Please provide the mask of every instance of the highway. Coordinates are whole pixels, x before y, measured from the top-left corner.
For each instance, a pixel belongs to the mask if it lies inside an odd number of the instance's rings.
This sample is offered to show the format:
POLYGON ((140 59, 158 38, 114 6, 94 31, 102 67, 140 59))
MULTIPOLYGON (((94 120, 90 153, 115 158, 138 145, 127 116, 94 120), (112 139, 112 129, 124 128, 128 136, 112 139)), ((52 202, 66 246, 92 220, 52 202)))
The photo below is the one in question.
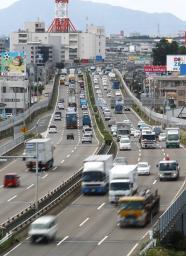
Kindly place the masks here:
MULTIPOLYGON (((81 195, 71 204, 62 211, 58 216, 58 232, 56 241, 47 245, 42 244, 36 245, 31 245, 28 238, 21 242, 8 253, 3 256, 10 255, 14 256, 25 255, 25 251, 28 256, 34 255, 37 256, 57 256, 61 255, 66 256, 106 256, 129 256, 139 242, 147 233, 151 227, 151 223, 144 228, 124 228, 122 229, 117 226, 117 208, 108 202, 108 196, 85 196, 81 195)), ((118 156, 127 156, 129 164, 136 164, 140 161, 148 161, 151 166, 151 176, 139 176, 139 185, 147 185, 151 187, 157 188, 161 198, 161 212, 166 209, 176 195, 185 183, 185 178, 186 170, 183 168, 186 162, 185 157, 185 148, 173 149, 165 149, 164 143, 159 143, 157 149, 140 149, 137 139, 132 138, 132 151, 126 151, 118 152, 118 156), (179 162, 181 171, 180 170, 181 178, 177 181, 168 181, 160 183, 157 177, 157 170, 156 165, 167 153, 171 158, 175 158, 179 162)), ((131 111, 115 115, 112 110, 112 116, 118 121, 125 119, 129 119, 136 128, 139 118, 131 111)), ((88 152, 89 147, 86 147, 84 154, 88 152)), ((104 97, 106 100, 106 93, 103 92, 104 97)), ((151 221, 154 223, 157 217, 151 221)), ((85 154, 81 157, 85 159, 85 154)), ((79 159, 77 159, 77 164, 79 164, 79 159)), ((59 148, 59 152, 57 155, 61 153, 59 148)))
MULTIPOLYGON (((54 156, 54 165, 53 169, 46 172, 39 173, 39 198, 43 196, 56 187, 79 170, 85 157, 95 152, 98 146, 98 142, 94 135, 93 139, 93 143, 88 145, 81 143, 81 129, 66 130, 65 125, 65 110, 62 110, 62 121, 54 121, 52 116, 51 118, 46 116, 40 119, 38 126, 38 132, 43 132, 44 135, 51 138, 55 147, 54 156), (58 130, 57 134, 49 134, 44 132, 47 128, 49 123, 56 124, 58 130), (73 140, 66 140, 66 133, 73 132, 75 139, 73 140)), ((0 189, 0 209, 1 207, 0 216, 0 223, 2 223, 28 206, 35 201, 35 195, 36 173, 27 171, 25 164, 22 160, 14 160, 3 166, 0 170, 0 182, 1 180, 0 189), (16 172, 20 176, 21 182, 21 186, 16 188, 3 188, 3 181, 4 175, 11 172, 16 172)), ((65 98, 65 105, 67 108, 68 88, 69 87, 61 86, 59 88, 59 98, 65 98)), ((77 97, 79 124, 81 125, 82 112, 79 106, 79 97, 77 97)), ((77 92, 79 89, 77 85, 77 92)))

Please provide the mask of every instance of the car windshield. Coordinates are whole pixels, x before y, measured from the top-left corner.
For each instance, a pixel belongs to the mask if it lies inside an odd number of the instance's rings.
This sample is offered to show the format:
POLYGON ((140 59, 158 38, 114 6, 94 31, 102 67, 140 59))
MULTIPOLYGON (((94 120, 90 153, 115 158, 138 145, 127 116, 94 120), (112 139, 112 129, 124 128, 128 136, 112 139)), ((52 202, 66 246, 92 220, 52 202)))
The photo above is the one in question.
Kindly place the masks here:
POLYGON ((53 128, 56 129, 56 126, 51 126, 48 128, 53 129, 53 128))
POLYGON ((139 167, 141 168, 148 167, 148 164, 146 163, 139 163, 138 166, 139 167))
POLYGON ((126 138, 121 138, 120 141, 122 143, 130 143, 130 140, 126 138))
POLYGON ((121 202, 119 208, 122 210, 128 210, 133 209, 138 210, 136 209, 141 210, 145 207, 144 206, 143 202, 137 201, 130 201, 126 202, 121 202))
POLYGON ((48 229, 50 226, 50 224, 34 223, 32 225, 33 230, 34 229, 48 229))
POLYGON ((82 180, 85 182, 96 181, 104 181, 106 177, 106 175, 104 173, 96 171, 92 171, 90 172, 83 172, 82 176, 82 180))
POLYGON ((116 183, 111 183, 110 185, 110 189, 114 191, 121 190, 129 190, 130 188, 130 184, 127 182, 114 182, 116 183))
POLYGON ((171 162, 173 163, 160 163, 159 168, 160 171, 172 171, 176 170, 177 164, 176 162, 171 162))

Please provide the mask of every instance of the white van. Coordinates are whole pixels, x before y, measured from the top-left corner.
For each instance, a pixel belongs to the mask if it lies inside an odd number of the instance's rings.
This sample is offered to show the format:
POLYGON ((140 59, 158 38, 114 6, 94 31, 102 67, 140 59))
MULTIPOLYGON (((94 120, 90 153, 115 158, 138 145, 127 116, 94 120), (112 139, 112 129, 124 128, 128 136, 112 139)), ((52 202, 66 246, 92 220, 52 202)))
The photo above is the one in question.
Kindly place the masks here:
POLYGON ((30 237, 32 243, 36 242, 37 239, 43 239, 47 242, 54 240, 56 236, 57 230, 56 216, 51 216, 47 215, 49 216, 43 216, 34 221, 31 225, 29 230, 28 234, 30 237))

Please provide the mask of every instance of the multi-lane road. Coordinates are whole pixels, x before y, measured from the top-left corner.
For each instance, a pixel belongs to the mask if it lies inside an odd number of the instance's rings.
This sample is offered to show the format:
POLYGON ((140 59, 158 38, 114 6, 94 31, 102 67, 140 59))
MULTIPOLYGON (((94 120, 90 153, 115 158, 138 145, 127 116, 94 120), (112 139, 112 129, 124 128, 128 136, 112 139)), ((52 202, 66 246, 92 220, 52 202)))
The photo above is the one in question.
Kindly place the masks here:
MULTIPOLYGON (((93 143, 89 145, 85 145, 81 143, 81 138, 82 134, 80 129, 68 130, 65 127, 65 110, 61 111, 63 116, 62 121, 53 121, 53 116, 45 117, 39 120, 38 127, 38 131, 42 132, 47 129, 49 123, 56 123, 58 131, 57 134, 49 134, 46 132, 44 133, 46 136, 51 138, 55 147, 54 156, 54 165, 53 169, 46 172, 39 173, 39 198, 43 196, 53 189, 59 185, 64 181, 71 176, 81 168, 84 158, 95 152, 98 146, 98 142, 94 135, 93 143), (74 140, 66 140, 66 133, 73 132, 74 136, 74 140)), ((29 172, 26 168, 25 163, 21 160, 14 160, 6 165, 0 169, 0 198, 0 223, 2 223, 34 202, 35 198, 35 192, 36 176, 34 172, 29 172), (8 189, 3 187, 3 180, 5 173, 16 172, 20 177, 21 181, 21 185, 20 187, 8 189)), ((65 104, 67 107, 68 91, 68 87, 60 86, 59 91, 59 98, 65 98, 65 104)), ((77 102, 78 106, 77 110, 78 114, 78 121, 81 126, 82 120, 82 112, 79 106, 79 100, 77 96, 77 102)), ((78 92, 78 86, 77 89, 78 92)))
MULTIPOLYGON (((151 227, 151 224, 144 228, 126 228, 122 229, 117 226, 117 208, 109 203, 107 195, 103 196, 81 196, 58 214, 58 232, 56 241, 46 245, 42 244, 36 245, 31 245, 28 237, 5 255, 19 256, 20 255, 57 256, 61 255, 66 256, 114 256, 129 256, 140 240, 144 237, 151 227)), ((185 183, 185 178, 186 170, 184 169, 185 161, 185 148, 173 149, 165 149, 164 143, 159 143, 157 149, 140 149, 137 139, 131 138, 133 150, 118 152, 118 156, 127 156, 129 164, 136 164, 140 161, 148 161, 151 166, 151 176, 139 176, 139 185, 147 185, 151 187, 157 188, 161 198, 161 211, 165 210, 183 186, 185 183), (167 153, 172 158, 178 160, 181 169, 180 174, 180 179, 176 181, 159 182, 158 178, 156 165, 167 153)), ((80 167, 83 159, 95 151, 97 144, 96 139, 92 146, 82 146, 80 142, 81 132, 77 130, 76 133, 75 143, 69 144, 65 139, 66 130, 64 128, 63 121, 58 128, 61 131, 56 135, 50 135, 56 145, 55 160, 56 169, 40 176, 40 195, 45 194, 47 190, 60 182, 80 167)), ((27 182, 24 189, 25 193, 24 197, 19 189, 7 191, 10 195, 6 197, 5 192, 1 191, 5 209, 9 203, 11 212, 14 206, 18 207, 23 205, 24 200, 33 200, 33 193, 34 187, 28 189, 34 182, 34 175, 26 172, 23 163, 16 161, 16 169, 19 169, 23 176, 22 183, 27 182), (18 196, 9 202, 7 202, 8 198, 13 195, 13 191, 18 196)), ((131 111, 116 115, 112 112, 112 116, 118 121, 125 119, 129 119, 136 128, 139 118, 131 111)), ((60 95, 66 95, 66 88, 60 88, 60 95)), ((110 101, 103 90, 103 96, 109 104, 110 101)), ((4 215, 9 212, 5 210, 4 215)), ((152 224, 155 220, 156 219, 152 219, 152 224)), ((7 168, 11 169, 11 165, 7 168)), ((80 110, 79 115, 81 116, 80 110)))

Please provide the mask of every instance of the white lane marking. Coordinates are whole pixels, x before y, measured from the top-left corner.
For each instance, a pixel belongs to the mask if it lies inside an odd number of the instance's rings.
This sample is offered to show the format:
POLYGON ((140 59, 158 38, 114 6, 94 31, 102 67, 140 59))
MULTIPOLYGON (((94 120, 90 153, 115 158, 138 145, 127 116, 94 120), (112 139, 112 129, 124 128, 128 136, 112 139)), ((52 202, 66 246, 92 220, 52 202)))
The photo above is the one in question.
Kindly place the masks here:
POLYGON ((130 256, 139 244, 138 243, 136 244, 135 245, 127 255, 128 256, 130 256))
POLYGON ((20 246, 22 243, 19 243, 19 244, 15 246, 15 247, 5 254, 2 256, 7 256, 8 255, 20 246))
POLYGON ((140 158, 138 158, 138 163, 140 160, 140 158))
POLYGON ((69 236, 65 236, 67 237, 64 237, 61 241, 57 243, 57 247, 58 246, 62 243, 69 238, 69 236))
POLYGON ((69 154, 65 157, 68 158, 72 155, 69 154))
POLYGON ((105 236, 98 244, 98 246, 102 244, 108 237, 109 236, 105 236))
POLYGON ((164 150, 166 149, 162 149, 162 152, 166 151, 164 150))
POLYGON ((43 176, 42 179, 44 179, 49 175, 47 174, 43 176))
POLYGON ((141 149, 139 149, 140 154, 141 153, 141 149))
POLYGON ((82 227, 90 218, 89 217, 85 219, 79 226, 80 227, 82 227))
POLYGON ((18 196, 16 195, 11 198, 7 200, 9 202, 16 198, 18 196))
POLYGON ((25 189, 27 190, 34 186, 34 184, 32 184, 25 189))
POLYGON ((65 160, 63 160, 62 159, 61 164, 63 164, 65 160))
POLYGON ((57 167, 55 167, 52 169, 53 171, 57 169, 57 167))
POLYGON ((139 153, 140 158, 141 157, 141 153, 139 153))
POLYGON ((153 183, 153 185, 157 183, 157 181, 156 179, 153 183))
POLYGON ((74 150, 78 149, 77 148, 77 147, 78 146, 74 147, 74 150))
POLYGON ((30 239, 30 236, 29 236, 25 239, 28 240, 30 239))
POLYGON ((165 151, 163 154, 166 155, 165 151))
POLYGON ((143 240, 148 234, 150 230, 146 232, 140 239, 141 240, 143 240))
POLYGON ((1 168, 0 172, 2 172, 11 165, 15 163, 16 160, 14 160, 8 164, 2 168, 1 168))
POLYGON ((74 150, 72 150, 71 153, 74 153, 74 150))
POLYGON ((100 210, 106 203, 105 202, 101 204, 97 209, 98 210, 100 210))

